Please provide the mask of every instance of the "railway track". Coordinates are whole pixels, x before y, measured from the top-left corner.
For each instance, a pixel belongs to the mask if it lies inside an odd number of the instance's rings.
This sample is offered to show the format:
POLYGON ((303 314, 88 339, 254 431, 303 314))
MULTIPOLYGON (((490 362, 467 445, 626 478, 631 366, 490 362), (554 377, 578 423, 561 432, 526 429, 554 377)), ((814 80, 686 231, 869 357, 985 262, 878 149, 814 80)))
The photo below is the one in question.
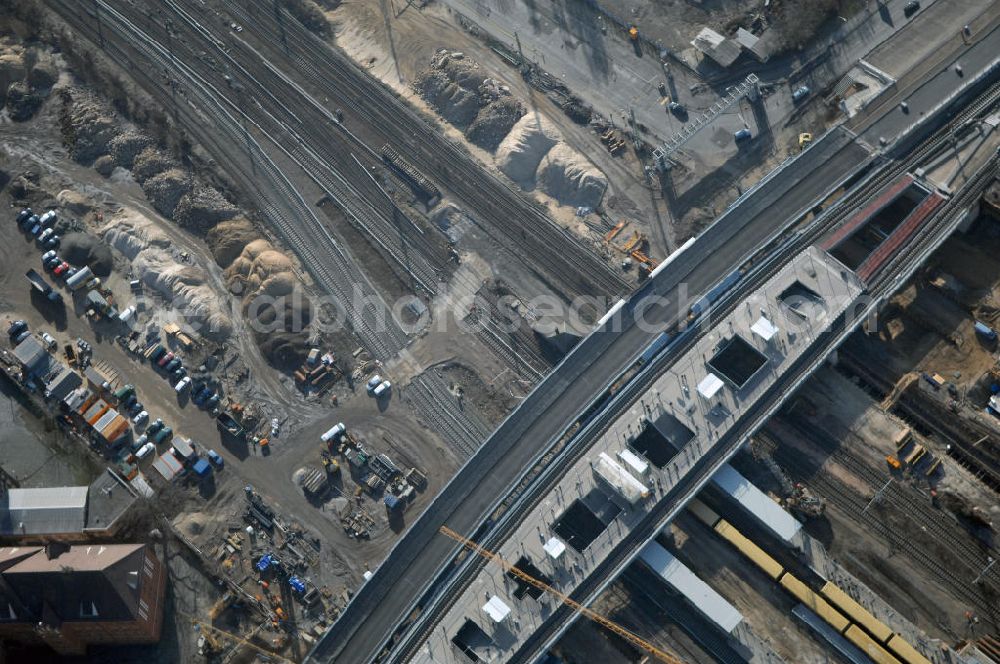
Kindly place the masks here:
MULTIPOLYGON (((138 79, 148 91, 174 110, 202 145, 223 164, 290 248, 297 253, 320 287, 335 298, 347 313, 347 321, 362 343, 374 357, 384 360, 395 355, 409 340, 352 256, 336 242, 305 201, 261 145, 257 137, 281 149, 280 141, 257 125, 227 98, 137 25, 105 3, 97 0, 103 28, 101 35, 96 34, 95 19, 84 7, 67 0, 54 0, 52 6, 82 34, 94 43, 103 42, 105 52, 138 79), (360 295, 362 307, 355 307, 355 288, 360 295), (183 79, 184 85, 170 77, 171 72, 183 79), (246 152, 233 152, 245 146, 246 152)), ((444 410, 449 418, 462 424, 447 428, 446 440, 465 454, 477 448, 483 438, 476 425, 464 422, 470 415, 448 404, 427 403, 419 390, 414 400, 420 408, 444 410)))
MULTIPOLYGON (((795 454, 779 455, 782 466, 807 479, 811 489, 845 514, 885 540, 889 546, 890 555, 895 551, 903 552, 946 588, 955 598, 974 606, 984 615, 989 615, 994 623, 997 618, 996 609, 990 601, 974 588, 971 582, 980 570, 970 566, 967 561, 953 561, 961 564, 962 570, 957 570, 943 562, 932 552, 907 537, 885 522, 873 509, 866 509, 870 498, 860 496, 855 489, 823 473, 811 473, 810 469, 794 458, 795 454)), ((770 438, 769 434, 763 433, 765 443, 780 447, 780 443, 770 438)), ((872 487, 873 494, 878 487, 872 487)))
MULTIPOLYGON (((430 179, 453 195, 484 230, 515 256, 525 259, 525 266, 555 290, 570 298, 580 295, 620 295, 631 288, 612 267, 600 259, 569 232, 559 226, 519 192, 483 170, 464 149, 446 138, 383 86, 358 68, 355 63, 312 33, 282 9, 277 15, 265 0, 223 0, 222 4, 234 19, 246 26, 243 35, 251 34, 294 66, 296 75, 314 89, 349 112, 356 112, 408 161, 423 169, 430 179), (546 256, 545 264, 539 267, 537 257, 546 256), (278 19, 261 21, 262 15, 278 19)), ((374 159, 380 159, 374 150, 339 123, 329 125, 374 159)), ((310 104, 320 105, 309 97, 310 104)))
MULTIPOLYGON (((822 215, 806 229, 799 229, 775 241, 789 246, 782 255, 792 255, 817 241, 845 221, 887 185, 947 146, 951 129, 975 120, 1000 100, 1000 84, 995 84, 971 103, 949 123, 930 137, 904 160, 885 164, 831 205, 828 215, 822 215)), ((644 392, 649 381, 639 376, 626 386, 616 403, 599 415, 599 424, 594 427, 582 426, 560 453, 543 468, 531 490, 523 492, 502 518, 485 533, 477 533, 476 540, 486 548, 496 550, 528 513, 535 508, 560 477, 557 469, 571 467, 588 449, 581 439, 593 440, 605 432, 616 418, 633 406, 644 392)), ((750 275, 741 282, 741 287, 733 291, 713 308, 713 316, 724 317, 736 307, 744 293, 751 291, 776 273, 781 266, 771 258, 753 262, 750 275)), ((448 589, 441 594, 428 590, 433 604, 450 606, 486 563, 473 556, 462 567, 456 578, 450 581, 448 589)), ((437 617, 422 624, 418 630, 407 635, 406 644, 392 647, 392 661, 408 661, 444 612, 437 609, 437 617)), ((681 355, 695 342, 692 337, 688 342, 654 359, 649 375, 656 375, 676 357, 681 355)), ((886 282, 876 288, 882 291, 893 282, 886 282)), ((917 248, 932 240, 924 237, 917 248)), ((942 212, 935 218, 941 220, 946 215, 942 212)))

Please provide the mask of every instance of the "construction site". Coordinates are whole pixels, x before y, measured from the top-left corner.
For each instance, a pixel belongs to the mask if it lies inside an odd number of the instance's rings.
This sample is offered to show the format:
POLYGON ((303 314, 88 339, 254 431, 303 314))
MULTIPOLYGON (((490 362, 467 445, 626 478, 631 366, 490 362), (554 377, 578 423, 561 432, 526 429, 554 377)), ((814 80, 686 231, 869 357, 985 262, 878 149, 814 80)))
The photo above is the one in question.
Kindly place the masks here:
POLYGON ((444 663, 722 662, 988 664, 1000 661, 995 519, 1000 517, 1000 119, 1000 3, 963 0, 824 2, 529 0, 174 0, 147 2, 0 0, 0 202, 8 240, 0 246, 0 318, 9 338, 0 351, 0 539, 0 660, 13 661, 444 663))

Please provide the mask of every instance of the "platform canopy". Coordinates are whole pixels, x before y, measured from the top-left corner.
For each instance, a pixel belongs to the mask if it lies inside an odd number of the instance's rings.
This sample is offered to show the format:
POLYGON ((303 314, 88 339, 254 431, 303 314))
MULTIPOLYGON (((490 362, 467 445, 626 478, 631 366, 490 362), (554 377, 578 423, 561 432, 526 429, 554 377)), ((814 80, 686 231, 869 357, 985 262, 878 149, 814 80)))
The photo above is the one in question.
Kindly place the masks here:
POLYGON ((709 372, 705 377, 697 386, 697 390, 700 395, 706 399, 712 399, 724 385, 723 381, 713 373, 709 372))
POLYGON ((752 332, 766 342, 770 341, 777 333, 779 331, 777 327, 766 318, 762 316, 751 326, 752 332))
POLYGON ((483 607, 483 611, 489 615, 494 622, 498 623, 503 621, 509 614, 511 610, 500 598, 494 595, 488 601, 483 607))

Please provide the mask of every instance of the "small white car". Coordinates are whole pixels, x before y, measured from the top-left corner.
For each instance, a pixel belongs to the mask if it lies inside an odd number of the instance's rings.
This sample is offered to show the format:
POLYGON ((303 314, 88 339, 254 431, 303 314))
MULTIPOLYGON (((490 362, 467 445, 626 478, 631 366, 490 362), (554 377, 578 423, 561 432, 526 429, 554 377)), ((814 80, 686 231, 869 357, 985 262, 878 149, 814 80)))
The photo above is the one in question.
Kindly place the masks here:
POLYGON ((146 410, 142 410, 133 418, 133 422, 136 426, 140 426, 145 423, 148 419, 148 413, 146 410))
POLYGON ((376 388, 380 385, 382 381, 382 377, 378 374, 372 375, 367 382, 367 389, 369 393, 373 392, 375 388, 376 388))
POLYGON ((148 442, 140 448, 135 454, 137 459, 143 459, 155 450, 155 446, 152 442, 148 442))
POLYGON ((272 438, 278 437, 280 430, 280 422, 278 418, 273 418, 271 421, 271 434, 270 434, 272 438))
POLYGON ((57 254, 55 250, 50 250, 42 254, 41 259, 43 264, 49 260, 55 257, 57 254))
POLYGON ((47 332, 42 332, 41 337, 47 348, 50 350, 57 346, 57 341, 52 335, 47 332))
POLYGON ((387 380, 383 381, 373 389, 371 393, 374 398, 379 399, 388 394, 391 388, 391 383, 387 380))
POLYGON ((183 392, 191 385, 192 379, 188 376, 184 376, 175 386, 175 391, 179 394, 183 392))

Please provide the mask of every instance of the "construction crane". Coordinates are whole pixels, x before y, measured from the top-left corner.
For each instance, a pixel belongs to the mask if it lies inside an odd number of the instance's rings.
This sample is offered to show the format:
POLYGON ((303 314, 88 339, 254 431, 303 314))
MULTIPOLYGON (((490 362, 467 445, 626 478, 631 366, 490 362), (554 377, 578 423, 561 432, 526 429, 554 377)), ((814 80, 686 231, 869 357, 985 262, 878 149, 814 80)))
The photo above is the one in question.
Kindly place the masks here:
POLYGON ((224 639, 231 639, 238 643, 254 650, 269 658, 273 658, 289 664, 296 664, 294 660, 285 657, 265 648, 259 646, 248 640, 230 632, 221 629, 204 621, 198 619, 188 614, 178 610, 178 614, 189 619, 192 624, 198 626, 207 637, 210 631, 214 636, 206 638, 206 642, 211 644, 212 648, 217 652, 221 650, 222 645, 217 637, 221 637, 224 639))
POLYGON ((609 619, 584 606, 545 583, 524 572, 497 554, 445 526, 441 526, 439 531, 484 558, 495 562, 508 573, 513 575, 532 586, 555 597, 574 611, 590 619, 663 662, 667 664, 684 664, 681 660, 662 650, 609 619))

